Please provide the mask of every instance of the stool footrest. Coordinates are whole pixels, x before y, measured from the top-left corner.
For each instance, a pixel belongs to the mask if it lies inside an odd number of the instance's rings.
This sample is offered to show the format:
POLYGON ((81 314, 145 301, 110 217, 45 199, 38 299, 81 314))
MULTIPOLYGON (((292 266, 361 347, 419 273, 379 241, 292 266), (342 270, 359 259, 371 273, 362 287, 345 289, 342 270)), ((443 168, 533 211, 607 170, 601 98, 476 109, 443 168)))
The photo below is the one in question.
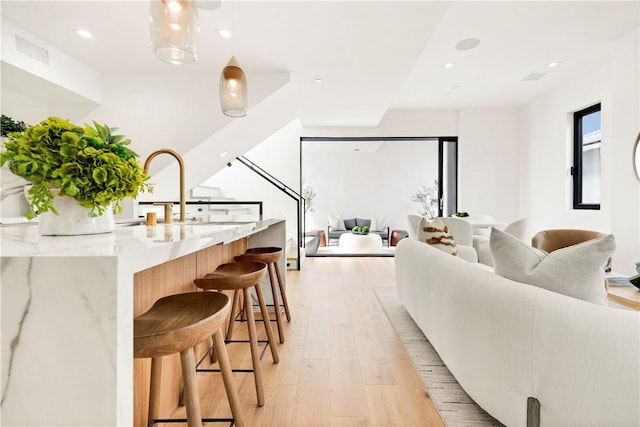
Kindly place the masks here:
MULTIPOLYGON (((199 369, 200 366, 210 353, 212 351, 214 351, 214 347, 212 345, 202 357, 201 359, 197 361, 195 365, 196 367, 196 372, 220 372, 220 370, 215 370, 199 369)), ((262 344, 268 344, 263 347, 259 357, 260 360, 262 360, 265 354, 267 349, 270 345, 269 340, 257 340, 257 343, 262 344)), ((236 343, 250 343, 250 340, 225 340, 225 344, 236 343)), ((245 372, 244 370, 236 370, 232 369, 232 372, 245 372)), ((246 370, 246 372, 250 372, 254 372, 254 370, 246 370)))

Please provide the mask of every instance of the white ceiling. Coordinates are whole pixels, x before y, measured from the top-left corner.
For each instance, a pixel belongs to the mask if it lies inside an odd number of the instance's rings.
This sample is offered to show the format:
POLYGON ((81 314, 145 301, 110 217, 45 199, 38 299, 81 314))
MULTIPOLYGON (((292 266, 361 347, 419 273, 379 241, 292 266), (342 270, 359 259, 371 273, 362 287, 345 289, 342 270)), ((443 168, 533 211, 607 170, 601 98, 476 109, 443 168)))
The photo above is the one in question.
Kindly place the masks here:
POLYGON ((147 1, 3 1, 1 5, 2 17, 102 73, 170 73, 180 78, 209 73, 215 80, 232 54, 236 56, 247 73, 251 90, 251 75, 263 72, 289 72, 301 104, 300 117, 303 126, 375 126, 388 109, 448 108, 519 105, 534 96, 561 84, 606 60, 608 44, 638 26, 640 10, 639 1, 467 1, 282 1, 224 1, 216 10, 199 10, 201 33, 198 63, 185 66, 172 66, 155 58, 149 45, 147 1), (479 38, 479 47, 468 51, 456 51, 455 44, 466 38, 479 38), (73 30, 82 27, 94 33, 94 40, 80 39, 73 30), (233 39, 222 39, 217 32, 217 28, 233 28, 233 39), (529 73, 546 73, 539 81, 521 81, 529 73), (556 68, 546 68, 553 60, 562 63, 556 68), (455 63, 454 68, 444 69, 444 63, 455 63), (323 84, 314 83, 315 78, 323 78, 323 84))

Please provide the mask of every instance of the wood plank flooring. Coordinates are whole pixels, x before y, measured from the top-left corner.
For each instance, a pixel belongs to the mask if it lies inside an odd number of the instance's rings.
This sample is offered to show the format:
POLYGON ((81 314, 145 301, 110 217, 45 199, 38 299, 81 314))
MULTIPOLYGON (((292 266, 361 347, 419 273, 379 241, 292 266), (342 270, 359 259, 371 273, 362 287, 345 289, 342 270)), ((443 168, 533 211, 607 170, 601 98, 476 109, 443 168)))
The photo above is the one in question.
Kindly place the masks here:
MULTIPOLYGON (((264 408, 257 407, 253 376, 247 373, 234 373, 247 423, 252 426, 407 426, 443 426, 442 422, 417 373, 373 292, 374 287, 394 287, 393 258, 307 258, 301 271, 287 271, 288 297, 292 312, 292 321, 286 325, 286 343, 278 344, 280 363, 274 365, 267 350, 262 362, 266 401, 264 408)), ((203 417, 230 417, 230 411, 218 373, 198 373, 203 417)), ((247 344, 227 344, 233 368, 250 368, 250 357, 247 344)), ((246 325, 237 323, 233 338, 240 338, 246 332, 246 325)), ((175 416, 184 416, 184 409, 179 409, 175 416)))

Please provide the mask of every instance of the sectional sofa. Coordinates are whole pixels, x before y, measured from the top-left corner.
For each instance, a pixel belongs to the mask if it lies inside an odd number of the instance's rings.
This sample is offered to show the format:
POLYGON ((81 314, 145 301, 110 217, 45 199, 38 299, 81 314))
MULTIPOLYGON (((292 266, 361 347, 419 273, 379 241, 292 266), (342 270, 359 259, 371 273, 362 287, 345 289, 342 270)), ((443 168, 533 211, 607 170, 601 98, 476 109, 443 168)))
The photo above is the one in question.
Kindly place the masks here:
MULTIPOLYGON (((356 226, 362 227, 367 226, 371 227, 371 219, 365 219, 355 217, 357 218, 345 218, 344 221, 345 229, 338 229, 333 227, 329 223, 327 230, 327 244, 331 245, 332 240, 336 242, 342 234, 350 232, 356 226)), ((383 230, 370 230, 369 233, 378 234, 382 239, 383 243, 389 246, 389 227, 385 226, 383 230)))
POLYGON ((509 426, 541 425, 548 426, 640 426, 640 312, 598 305, 540 288, 510 280, 495 274, 487 267, 452 256, 415 239, 403 239, 397 246, 395 255, 397 292, 407 310, 465 391, 485 410, 502 423, 509 426), (538 413, 527 408, 533 397, 540 405, 538 413))

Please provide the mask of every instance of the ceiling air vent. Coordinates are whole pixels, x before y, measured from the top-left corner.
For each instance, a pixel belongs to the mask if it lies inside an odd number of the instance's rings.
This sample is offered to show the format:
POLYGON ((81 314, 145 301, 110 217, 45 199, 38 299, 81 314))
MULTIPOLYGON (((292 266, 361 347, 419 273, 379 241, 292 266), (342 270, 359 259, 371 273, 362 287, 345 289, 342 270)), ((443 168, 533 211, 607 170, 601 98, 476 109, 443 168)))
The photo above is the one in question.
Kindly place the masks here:
POLYGON ((17 52, 24 55, 36 60, 46 65, 49 65, 49 52, 45 49, 26 39, 16 34, 15 35, 15 47, 17 52))

